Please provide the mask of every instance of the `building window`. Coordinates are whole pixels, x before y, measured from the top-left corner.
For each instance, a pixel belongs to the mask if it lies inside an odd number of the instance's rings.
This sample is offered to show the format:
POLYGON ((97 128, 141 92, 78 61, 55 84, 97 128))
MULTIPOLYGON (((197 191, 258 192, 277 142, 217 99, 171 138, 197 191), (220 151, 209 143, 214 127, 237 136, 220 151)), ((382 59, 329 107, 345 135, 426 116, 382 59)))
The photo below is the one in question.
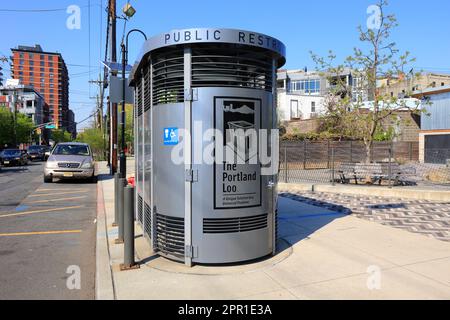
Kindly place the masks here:
POLYGON ((319 93, 320 91, 320 80, 318 79, 314 79, 312 80, 300 80, 292 81, 290 84, 290 91, 300 92, 309 93, 307 94, 315 93, 319 93))
POLYGON ((311 103, 311 113, 315 113, 316 111, 316 103, 317 102, 313 101, 311 103))
POLYGON ((441 82, 441 86, 445 86, 445 83, 443 82, 441 82))
POLYGON ((291 100, 290 102, 291 116, 291 120, 300 119, 301 117, 301 115, 298 104, 298 100, 291 100))
POLYGON ((24 64, 24 60, 22 58, 20 61, 19 59, 19 64, 22 65, 24 64))

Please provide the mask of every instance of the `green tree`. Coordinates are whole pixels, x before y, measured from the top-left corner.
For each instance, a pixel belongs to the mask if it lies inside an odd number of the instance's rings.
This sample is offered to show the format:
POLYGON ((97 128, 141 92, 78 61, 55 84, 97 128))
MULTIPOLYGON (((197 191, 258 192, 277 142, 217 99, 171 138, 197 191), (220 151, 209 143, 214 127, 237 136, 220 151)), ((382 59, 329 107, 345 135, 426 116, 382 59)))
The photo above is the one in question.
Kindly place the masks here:
POLYGON ((53 129, 51 133, 51 139, 56 142, 54 143, 64 142, 68 142, 72 141, 72 139, 71 134, 63 129, 53 129))
POLYGON ((405 70, 410 63, 415 61, 408 51, 400 55, 395 43, 390 41, 391 32, 398 25, 395 15, 385 13, 385 9, 388 4, 386 0, 380 0, 377 6, 379 10, 376 18, 380 22, 371 28, 363 29, 360 25, 358 28, 360 41, 365 49, 354 48, 351 56, 347 57, 343 64, 335 65, 335 55, 331 50, 326 58, 311 53, 313 59, 321 70, 324 70, 332 87, 330 96, 338 98, 329 100, 325 117, 329 122, 324 121, 328 129, 340 131, 345 135, 350 135, 357 139, 364 141, 367 164, 373 160, 371 158, 374 140, 379 139, 383 123, 390 122, 397 112, 407 110, 412 113, 418 114, 425 110, 418 101, 415 106, 408 106, 405 100, 382 93, 376 82, 380 79, 389 79, 400 75, 404 77, 404 81, 408 81, 408 76, 405 70), (346 70, 350 70, 356 82, 349 84, 342 76, 346 70), (368 104, 366 99, 371 100, 368 104))
POLYGON ((105 160, 105 156, 107 144, 107 142, 101 129, 93 127, 85 129, 82 133, 79 133, 76 140, 80 142, 88 143, 90 146, 97 160, 105 160))
POLYGON ((20 113, 16 113, 16 125, 17 143, 28 143, 35 138, 35 134, 34 130, 35 126, 31 118, 30 118, 24 114, 20 113))
POLYGON ((31 139, 35 138, 34 125, 32 119, 24 114, 17 112, 15 118, 16 134, 16 138, 15 140, 14 127, 14 114, 9 109, 4 107, 0 107, 0 146, 9 145, 14 145, 16 139, 17 144, 24 143, 29 143, 31 139))
MULTIPOLYGON (((132 149, 134 144, 134 123, 133 104, 126 104, 125 107, 125 113, 126 117, 125 122, 125 144, 129 153, 132 149)), ((119 132, 118 137, 118 142, 120 146, 121 144, 121 132, 120 119, 118 128, 119 132)), ((119 120, 121 116, 119 112, 119 120)))
POLYGON ((13 134, 13 129, 12 114, 9 109, 4 107, 0 107, 0 146, 4 147, 6 144, 10 144, 12 143, 14 139, 13 134))

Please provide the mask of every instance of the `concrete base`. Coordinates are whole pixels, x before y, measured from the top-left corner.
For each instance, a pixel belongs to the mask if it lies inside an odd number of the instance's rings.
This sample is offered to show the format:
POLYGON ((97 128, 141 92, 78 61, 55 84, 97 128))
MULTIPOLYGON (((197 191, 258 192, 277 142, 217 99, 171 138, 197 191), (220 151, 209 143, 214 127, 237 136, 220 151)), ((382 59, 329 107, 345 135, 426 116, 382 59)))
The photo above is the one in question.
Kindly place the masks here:
POLYGON ((120 264, 120 271, 125 271, 139 269, 140 267, 140 265, 138 264, 130 265, 120 264))
POLYGON ((295 183, 278 183, 278 192, 295 192, 310 191, 334 193, 373 196, 400 198, 433 201, 450 201, 450 190, 438 190, 426 188, 410 187, 394 187, 392 188, 380 186, 367 186, 345 185, 336 184, 335 186, 323 184, 295 183))

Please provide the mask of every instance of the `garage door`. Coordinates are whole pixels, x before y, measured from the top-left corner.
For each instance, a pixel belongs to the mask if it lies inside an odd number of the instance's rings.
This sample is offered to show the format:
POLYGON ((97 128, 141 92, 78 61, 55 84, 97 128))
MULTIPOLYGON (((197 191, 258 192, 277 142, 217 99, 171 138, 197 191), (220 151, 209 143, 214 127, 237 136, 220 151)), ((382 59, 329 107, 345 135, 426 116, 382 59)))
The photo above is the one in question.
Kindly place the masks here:
POLYGON ((450 159, 450 133, 445 135, 431 135, 425 136, 425 163, 445 164, 447 159, 450 159))

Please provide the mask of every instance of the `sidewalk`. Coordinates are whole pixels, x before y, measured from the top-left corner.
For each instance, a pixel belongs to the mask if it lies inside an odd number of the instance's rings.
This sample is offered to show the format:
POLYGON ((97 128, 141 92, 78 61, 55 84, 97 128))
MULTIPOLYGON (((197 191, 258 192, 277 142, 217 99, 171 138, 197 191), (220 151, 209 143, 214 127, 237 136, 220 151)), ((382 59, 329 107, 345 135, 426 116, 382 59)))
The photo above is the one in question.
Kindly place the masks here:
MULTIPOLYGON (((113 219, 113 179, 103 175, 98 184, 97 253, 96 299, 387 299, 450 299, 450 243, 433 239, 323 208, 281 197, 279 199, 279 254, 264 260, 244 265, 216 267, 196 266, 189 268, 181 264, 153 255, 139 227, 136 228, 136 259, 141 262, 141 269, 120 272, 119 266, 123 258, 123 245, 114 244, 118 229, 111 226, 113 219)), ((104 163, 99 163, 100 173, 108 172, 104 163)))
POLYGON ((447 186, 397 186, 390 188, 386 186, 346 185, 336 183, 335 185, 320 183, 279 183, 278 188, 280 192, 296 192, 311 191, 329 193, 348 194, 353 195, 372 196, 389 197, 409 199, 433 201, 450 201, 450 188, 447 186))

